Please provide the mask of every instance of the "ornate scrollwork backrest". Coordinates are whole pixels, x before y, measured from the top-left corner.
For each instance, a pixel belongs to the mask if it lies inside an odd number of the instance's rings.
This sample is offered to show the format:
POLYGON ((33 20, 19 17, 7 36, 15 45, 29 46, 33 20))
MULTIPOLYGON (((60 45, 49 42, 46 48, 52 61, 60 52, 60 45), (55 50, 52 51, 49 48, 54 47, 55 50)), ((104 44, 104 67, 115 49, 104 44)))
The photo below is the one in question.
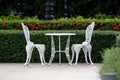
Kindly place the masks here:
POLYGON ((91 41, 91 39, 93 31, 95 24, 95 22, 92 22, 86 29, 86 34, 85 35, 86 41, 90 43, 91 41))
POLYGON ((29 31, 28 27, 22 23, 22 26, 24 33, 27 44, 28 43, 30 42, 30 38, 29 31))

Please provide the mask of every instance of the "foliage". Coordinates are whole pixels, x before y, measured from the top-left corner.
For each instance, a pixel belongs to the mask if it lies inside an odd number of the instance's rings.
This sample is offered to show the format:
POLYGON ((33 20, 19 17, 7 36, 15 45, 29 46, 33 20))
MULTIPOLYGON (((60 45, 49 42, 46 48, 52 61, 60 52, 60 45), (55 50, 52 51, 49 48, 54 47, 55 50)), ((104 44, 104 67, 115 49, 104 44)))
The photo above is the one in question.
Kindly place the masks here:
POLYGON ((119 47, 120 49, 120 34, 117 35, 116 44, 115 43, 114 47, 119 47))
POLYGON ((117 74, 117 80, 120 80, 120 66, 119 68, 120 64, 120 48, 116 47, 115 48, 107 49, 104 51, 103 60, 103 65, 100 71, 101 74, 105 72, 113 72, 117 74))
POLYGON ((94 15, 96 16, 93 18, 100 19, 108 19, 116 17, 112 15, 107 15, 103 13, 104 14, 99 13, 94 15))
MULTIPOLYGON (((118 0, 68 0, 67 4, 68 10, 68 12, 67 10, 69 16, 72 17, 70 16, 74 17, 80 15, 86 17, 91 17, 95 16, 95 15, 100 13, 110 15, 118 15, 120 14, 119 5, 120 1, 118 0), (106 5, 103 5, 104 4, 106 5)), ((16 14, 19 14, 23 16, 33 16, 37 15, 39 18, 40 19, 44 19, 45 13, 46 4, 47 0, 28 0, 30 1, 26 0, 11 0, 13 1, 7 0, 0 0, 0 14, 7 15, 12 11, 16 14)), ((55 18, 60 18, 64 16, 63 13, 64 15, 64 1, 66 0, 51 0, 51 2, 52 2, 54 6, 53 5, 54 9, 54 14, 55 18)))
POLYGON ((28 0, 30 1, 26 0, 11 0, 13 1, 5 0, 0 0, 0 11, 1 9, 0 15, 8 15, 12 12, 14 12, 14 14, 19 14, 23 17, 28 16, 35 16, 36 15, 40 18, 44 18, 45 4, 45 0, 28 0))
POLYGON ((34 16, 30 17, 27 16, 23 18, 19 15, 16 15, 12 12, 7 16, 4 15, 0 16, 1 21, 2 20, 23 20, 21 19, 26 20, 38 20, 38 16, 34 16))
POLYGON ((20 20, 21 19, 19 15, 14 15, 14 13, 12 12, 7 16, 2 15, 4 16, 0 16, 0 19, 3 20, 20 20))
MULTIPOLYGON (((26 53, 25 48, 26 42, 24 36, 24 34, 22 30, 0 30, 0 62, 25 62, 26 57, 26 53)), ((93 62, 101 62, 102 60, 102 56, 101 56, 104 49, 109 48, 114 44, 115 44, 116 38, 116 33, 118 33, 119 32, 109 31, 94 31, 91 43, 92 47, 92 58, 93 62)), ((46 48, 45 53, 45 57, 47 62, 49 61, 51 48, 50 49, 51 45, 50 40, 50 36, 46 36, 44 35, 45 33, 56 32, 71 32, 76 33, 76 35, 71 37, 71 44, 70 46, 75 43, 82 43, 85 39, 85 35, 84 37, 85 31, 73 30, 47 30, 39 31, 35 30, 37 31, 30 31, 31 39, 34 43, 38 43, 45 44, 46 48)), ((40 61, 37 49, 34 49, 32 56, 33 55, 31 62, 40 62, 40 61)), ((67 38, 66 36, 63 36, 61 39, 62 51, 63 49, 64 51, 67 38)), ((79 62, 85 62, 83 51, 81 51, 81 53, 79 57, 79 62)), ((57 50, 58 48, 58 37, 54 37, 56 48, 57 50)), ((65 54, 62 54, 62 62, 67 62, 65 54)), ((55 58, 54 58, 53 62, 58 62, 58 54, 55 54, 55 58)), ((71 51, 70 49, 70 53, 71 55, 71 51)))
POLYGON ((100 19, 92 18, 88 18, 86 19, 81 16, 74 17, 68 18, 62 18, 56 19, 49 21, 43 20, 39 20, 37 16, 29 17, 19 18, 19 16, 17 15, 9 14, 11 15, 4 17, 6 16, 1 16, 0 19, 0 29, 5 30, 11 29, 15 29, 20 30, 21 28, 21 23, 23 22, 32 30, 85 30, 88 25, 92 22, 94 21, 95 23, 95 30, 103 30, 103 31, 107 30, 111 30, 120 31, 120 19, 116 18, 109 18, 111 19, 107 18, 105 19, 103 18, 98 16, 97 18, 102 18, 100 19))

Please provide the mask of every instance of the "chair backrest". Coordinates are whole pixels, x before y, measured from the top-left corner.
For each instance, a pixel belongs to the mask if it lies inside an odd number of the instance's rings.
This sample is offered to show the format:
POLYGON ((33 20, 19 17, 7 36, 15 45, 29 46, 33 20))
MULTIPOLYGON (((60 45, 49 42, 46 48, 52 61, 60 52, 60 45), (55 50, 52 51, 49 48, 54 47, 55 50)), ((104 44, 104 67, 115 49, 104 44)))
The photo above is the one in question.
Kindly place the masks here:
POLYGON ((95 22, 92 22, 86 29, 86 31, 85 38, 88 43, 92 42, 91 41, 91 39, 93 31, 95 24, 95 22))
POLYGON ((31 42, 30 40, 30 36, 28 27, 22 23, 21 23, 25 37, 27 44, 31 42))

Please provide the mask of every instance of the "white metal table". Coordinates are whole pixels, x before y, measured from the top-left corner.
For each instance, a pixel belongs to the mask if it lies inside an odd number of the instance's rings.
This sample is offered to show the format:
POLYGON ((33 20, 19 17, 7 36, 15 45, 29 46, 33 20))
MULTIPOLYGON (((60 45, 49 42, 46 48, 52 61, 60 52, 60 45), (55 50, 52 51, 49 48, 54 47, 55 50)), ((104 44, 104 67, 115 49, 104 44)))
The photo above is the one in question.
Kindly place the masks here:
POLYGON ((46 33, 45 35, 51 36, 51 56, 49 62, 48 66, 49 65, 50 65, 53 60, 54 56, 56 52, 59 52, 59 63, 61 63, 61 52, 64 52, 66 55, 67 59, 70 65, 70 57, 69 53, 70 41, 70 36, 73 35, 77 35, 74 33, 46 33), (65 50, 61 50, 61 36, 68 36, 67 42, 66 45, 65 50), (59 50, 55 50, 55 43, 53 35, 54 36, 58 36, 59 38, 59 50))

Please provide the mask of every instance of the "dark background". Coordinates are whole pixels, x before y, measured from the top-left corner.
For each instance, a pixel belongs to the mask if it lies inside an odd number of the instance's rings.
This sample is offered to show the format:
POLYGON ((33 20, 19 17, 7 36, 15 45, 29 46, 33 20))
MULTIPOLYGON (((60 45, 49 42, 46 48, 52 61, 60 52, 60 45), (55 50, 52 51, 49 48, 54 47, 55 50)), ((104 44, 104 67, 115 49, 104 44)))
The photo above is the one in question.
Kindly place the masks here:
MULTIPOLYGON (((120 0, 67 0, 68 2, 67 1, 68 11, 68 16, 71 17, 71 16, 74 17, 78 15, 80 15, 86 17, 94 17, 96 13, 97 14, 102 13, 102 14, 104 13, 108 15, 119 15, 120 13, 120 4, 119 6, 120 0)), ((0 0, 0 15, 7 15, 11 13, 12 11, 14 14, 18 14, 22 16, 33 16, 37 15, 40 19, 43 19, 45 15, 45 7, 46 9, 45 5, 47 1, 48 0, 0 0)), ((53 5, 54 9, 54 14, 55 18, 58 18, 63 17, 64 11, 64 0, 51 0, 51 2, 52 2, 54 6, 53 5)))

